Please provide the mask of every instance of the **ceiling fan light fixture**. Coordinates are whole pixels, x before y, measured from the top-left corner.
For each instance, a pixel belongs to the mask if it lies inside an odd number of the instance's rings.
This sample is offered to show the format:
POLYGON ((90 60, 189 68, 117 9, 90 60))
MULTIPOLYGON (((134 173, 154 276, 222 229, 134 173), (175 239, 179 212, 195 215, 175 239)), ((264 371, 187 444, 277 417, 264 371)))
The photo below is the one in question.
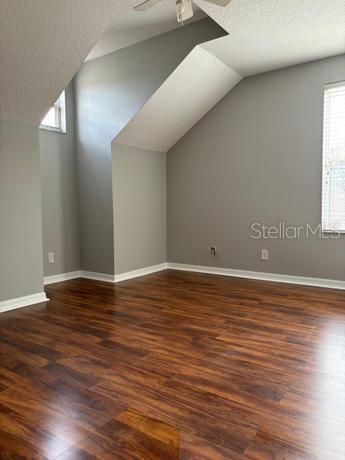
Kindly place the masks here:
POLYGON ((176 10, 177 20, 178 22, 182 22, 183 21, 182 16, 182 14, 184 10, 184 6, 182 0, 177 0, 176 3, 176 10))
MULTIPOLYGON (((176 0, 176 10, 177 22, 183 25, 183 22, 189 19, 194 15, 192 3, 192 0, 176 0)), ((145 0, 133 8, 137 11, 145 11, 151 8, 163 0, 145 0)), ((220 6, 225 7, 230 4, 231 0, 204 0, 210 3, 220 6)))
POLYGON ((176 8, 177 22, 182 23, 192 17, 194 13, 193 12, 192 4, 191 0, 176 0, 176 8))

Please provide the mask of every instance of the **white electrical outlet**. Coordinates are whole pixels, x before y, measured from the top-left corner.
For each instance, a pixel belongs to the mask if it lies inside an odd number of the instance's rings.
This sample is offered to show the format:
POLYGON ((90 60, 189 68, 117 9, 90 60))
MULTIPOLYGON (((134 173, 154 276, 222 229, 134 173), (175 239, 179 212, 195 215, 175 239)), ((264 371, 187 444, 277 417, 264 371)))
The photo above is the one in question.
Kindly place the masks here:
POLYGON ((261 260, 264 261, 268 261, 269 259, 269 253, 268 249, 262 249, 261 252, 261 260))
POLYGON ((48 262, 51 264, 53 264, 55 260, 55 256, 53 252, 49 253, 48 254, 48 262))
POLYGON ((216 256, 217 249, 216 246, 212 246, 208 249, 210 249, 210 253, 212 256, 216 256))

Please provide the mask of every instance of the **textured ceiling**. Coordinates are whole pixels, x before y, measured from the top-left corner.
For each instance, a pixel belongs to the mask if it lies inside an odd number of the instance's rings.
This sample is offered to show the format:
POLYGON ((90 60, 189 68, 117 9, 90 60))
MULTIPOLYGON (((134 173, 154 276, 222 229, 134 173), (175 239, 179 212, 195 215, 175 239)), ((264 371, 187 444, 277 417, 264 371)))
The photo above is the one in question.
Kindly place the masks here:
POLYGON ((242 76, 235 72, 215 56, 203 48, 204 45, 197 45, 188 55, 162 85, 137 113, 114 140, 115 143, 124 144, 149 150, 166 152, 229 91, 241 80, 242 76))
POLYGON ((125 0, 0 0, 0 7, 0 112, 0 119, 4 120, 38 125, 43 116, 75 74, 87 55, 125 0))
MULTIPOLYGON (((128 0, 122 7, 120 12, 113 20, 106 31, 100 39, 87 58, 89 60, 109 53, 134 44, 149 38, 180 27, 176 20, 175 4, 175 0, 163 0, 147 11, 136 11, 132 8, 144 0, 128 0)), ((187 22, 189 23, 207 16, 194 4, 194 17, 187 22)))
MULTIPOLYGON (((222 47, 217 43, 217 53, 221 53, 220 58, 234 69, 246 76, 338 54, 345 53, 345 0, 233 0, 225 9, 202 0, 193 0, 201 9, 228 32, 230 36, 222 38, 222 47)), ((136 12, 131 8, 141 0, 129 0, 87 58, 93 58, 133 44, 145 39, 177 27, 175 16, 174 0, 164 0, 147 12, 136 12)), ((214 44, 210 44, 210 51, 214 52, 214 44)))
MULTIPOLYGON (((217 55, 226 62, 234 69, 246 76, 343 53, 345 52, 345 0, 234 0, 225 8, 218 7, 203 0, 195 0, 198 5, 213 19, 228 32, 229 36, 219 39, 217 55)), ((214 44, 210 43, 206 46, 212 53, 214 44)))
POLYGON ((157 151, 167 151, 209 110, 243 77, 345 52, 345 0, 233 0, 228 7, 222 8, 208 3, 203 0, 195 0, 207 14, 227 31, 229 35, 198 45, 185 59, 141 109, 114 140, 114 142, 157 151))

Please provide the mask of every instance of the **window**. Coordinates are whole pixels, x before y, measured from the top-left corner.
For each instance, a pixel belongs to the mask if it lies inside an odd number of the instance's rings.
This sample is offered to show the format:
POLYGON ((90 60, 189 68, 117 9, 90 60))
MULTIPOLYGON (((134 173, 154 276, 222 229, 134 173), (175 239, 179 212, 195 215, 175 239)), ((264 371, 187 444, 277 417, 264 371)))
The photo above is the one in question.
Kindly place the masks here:
POLYGON ((326 232, 345 232, 345 82, 326 85, 324 95, 324 120, 323 143, 322 194, 322 230, 326 232))
POLYGON ((55 103, 49 110, 43 119, 41 123, 40 128, 54 131, 64 133, 66 133, 66 122, 65 99, 65 91, 63 91, 59 98, 55 103))

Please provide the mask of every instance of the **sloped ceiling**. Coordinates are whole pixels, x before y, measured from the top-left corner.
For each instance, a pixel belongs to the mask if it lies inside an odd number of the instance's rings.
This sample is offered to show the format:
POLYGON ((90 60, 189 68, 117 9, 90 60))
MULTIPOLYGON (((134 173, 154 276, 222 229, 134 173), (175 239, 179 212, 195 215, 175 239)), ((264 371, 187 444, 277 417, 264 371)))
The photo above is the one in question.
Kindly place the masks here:
MULTIPOLYGON (((225 9, 201 0, 194 0, 200 7, 230 34, 221 39, 222 45, 220 58, 226 62, 235 70, 246 76, 268 71, 322 58, 345 53, 345 0, 233 0, 225 9)), ((213 44, 209 43, 208 48, 213 53, 213 44)))
MULTIPOLYGON (((255 74, 321 58, 345 53, 345 0, 233 0, 225 9, 202 0, 192 0, 200 9, 193 19, 199 19, 199 15, 203 13, 208 15, 228 32, 229 36, 223 38, 222 53, 221 59, 237 71, 246 76, 255 74)), ((151 9, 144 12, 135 12, 132 7, 141 0, 129 0, 115 18, 87 59, 90 59, 120 49, 177 27, 175 16, 174 0, 163 0, 151 9)), ((212 43, 209 50, 213 52, 212 43)))
POLYGON ((0 119, 15 122, 38 125, 43 116, 75 74, 96 42, 126 0, 0 0, 0 68, 0 119))
POLYGON ((207 112, 231 89, 241 80, 242 76, 230 68, 215 56, 204 49, 202 45, 197 45, 154 94, 137 113, 115 139, 115 143, 156 151, 166 152, 207 112))
POLYGON ((345 53, 345 0, 233 0, 225 9, 202 0, 195 0, 199 7, 227 31, 228 35, 197 46, 185 59, 112 142, 157 151, 166 152, 210 109, 245 76, 251 75, 338 54, 345 53))

